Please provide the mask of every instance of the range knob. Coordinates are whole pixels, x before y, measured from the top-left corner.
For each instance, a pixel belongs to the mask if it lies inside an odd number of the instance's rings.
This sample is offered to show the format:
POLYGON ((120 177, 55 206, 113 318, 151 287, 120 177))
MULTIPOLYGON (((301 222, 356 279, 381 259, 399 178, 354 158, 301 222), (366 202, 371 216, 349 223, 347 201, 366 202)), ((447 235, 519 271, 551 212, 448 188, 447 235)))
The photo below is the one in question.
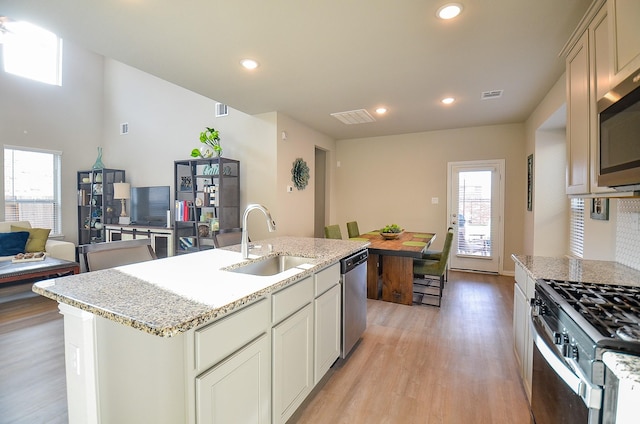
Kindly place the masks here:
POLYGON ((563 338, 561 333, 557 332, 553 332, 553 334, 554 344, 559 345, 563 343, 563 338))
POLYGON ((533 316, 539 316, 544 315, 547 313, 547 309, 545 304, 538 298, 534 298, 530 299, 530 305, 532 308, 533 312, 533 316))
POLYGON ((569 349, 569 353, 568 357, 573 359, 577 361, 578 359, 578 348, 576 344, 571 344, 569 349))

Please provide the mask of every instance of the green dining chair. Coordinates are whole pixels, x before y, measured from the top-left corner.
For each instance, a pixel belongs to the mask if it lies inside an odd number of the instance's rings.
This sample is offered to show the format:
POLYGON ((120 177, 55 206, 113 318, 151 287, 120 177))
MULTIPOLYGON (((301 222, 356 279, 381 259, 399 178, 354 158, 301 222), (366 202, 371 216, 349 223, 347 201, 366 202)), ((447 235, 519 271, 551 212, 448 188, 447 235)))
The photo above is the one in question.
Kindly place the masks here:
POLYGON ((352 222, 347 222, 346 227, 347 225, 348 237, 350 238, 359 237, 360 233, 359 232, 357 221, 350 221, 352 222))
POLYGON ((333 225, 325 226, 325 238, 330 239, 342 239, 342 236, 341 231, 339 225, 335 224, 337 225, 333 225))
MULTIPOLYGON (((422 253, 422 259, 438 261, 441 259, 442 251, 438 251, 427 250, 422 253)), ((448 281, 448 266, 445 270, 445 282, 448 281)), ((450 232, 454 230, 453 227, 449 227, 446 232, 450 232)))
POLYGON ((437 302, 436 306, 440 307, 445 278, 445 274, 452 243, 453 235, 453 228, 450 227, 447 232, 444 244, 443 249, 440 253, 438 260, 422 259, 413 259, 413 271, 414 277, 418 276, 417 280, 414 279, 414 295, 420 298, 420 304, 425 304, 423 301, 425 296, 437 297, 437 302), (437 293, 433 294, 427 289, 432 287, 433 280, 426 277, 437 277, 437 293))

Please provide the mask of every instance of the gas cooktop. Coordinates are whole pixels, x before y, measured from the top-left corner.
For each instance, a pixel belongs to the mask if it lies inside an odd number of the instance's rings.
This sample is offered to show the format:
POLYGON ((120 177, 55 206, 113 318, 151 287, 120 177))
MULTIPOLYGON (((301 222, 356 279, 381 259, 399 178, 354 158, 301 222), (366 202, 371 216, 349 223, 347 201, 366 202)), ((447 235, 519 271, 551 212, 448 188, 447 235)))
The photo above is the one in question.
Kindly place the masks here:
POLYGON ((625 350, 640 351, 640 287, 588 283, 580 282, 549 280, 542 280, 591 326, 604 337, 596 341, 599 346, 614 346, 625 350))

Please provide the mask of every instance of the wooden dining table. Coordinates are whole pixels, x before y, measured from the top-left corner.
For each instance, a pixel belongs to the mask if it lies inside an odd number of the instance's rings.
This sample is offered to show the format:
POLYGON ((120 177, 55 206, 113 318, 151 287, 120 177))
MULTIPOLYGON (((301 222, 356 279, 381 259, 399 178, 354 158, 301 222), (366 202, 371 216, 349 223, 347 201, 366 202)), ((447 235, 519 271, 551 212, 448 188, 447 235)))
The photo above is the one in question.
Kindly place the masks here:
POLYGON ((359 235, 358 238, 367 240, 371 243, 368 247, 367 282, 367 298, 376 299, 409 305, 413 304, 413 259, 422 257, 423 252, 426 251, 436 237, 435 233, 403 231, 397 239, 386 239, 381 236, 379 231, 373 231, 359 235), (382 290, 379 286, 380 274, 382 282, 382 290))

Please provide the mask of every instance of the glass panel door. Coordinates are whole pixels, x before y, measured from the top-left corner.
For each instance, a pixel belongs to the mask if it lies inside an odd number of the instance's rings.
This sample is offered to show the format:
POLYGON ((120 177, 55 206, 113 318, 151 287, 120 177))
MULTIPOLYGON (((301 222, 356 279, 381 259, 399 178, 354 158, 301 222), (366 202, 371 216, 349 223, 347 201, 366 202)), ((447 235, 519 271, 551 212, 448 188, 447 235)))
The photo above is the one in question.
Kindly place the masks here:
POLYGON ((501 247, 501 177, 503 162, 484 161, 483 162, 458 162, 449 164, 450 170, 449 174, 450 224, 454 226, 455 230, 450 264, 452 268, 491 272, 499 272, 499 266, 501 247))

